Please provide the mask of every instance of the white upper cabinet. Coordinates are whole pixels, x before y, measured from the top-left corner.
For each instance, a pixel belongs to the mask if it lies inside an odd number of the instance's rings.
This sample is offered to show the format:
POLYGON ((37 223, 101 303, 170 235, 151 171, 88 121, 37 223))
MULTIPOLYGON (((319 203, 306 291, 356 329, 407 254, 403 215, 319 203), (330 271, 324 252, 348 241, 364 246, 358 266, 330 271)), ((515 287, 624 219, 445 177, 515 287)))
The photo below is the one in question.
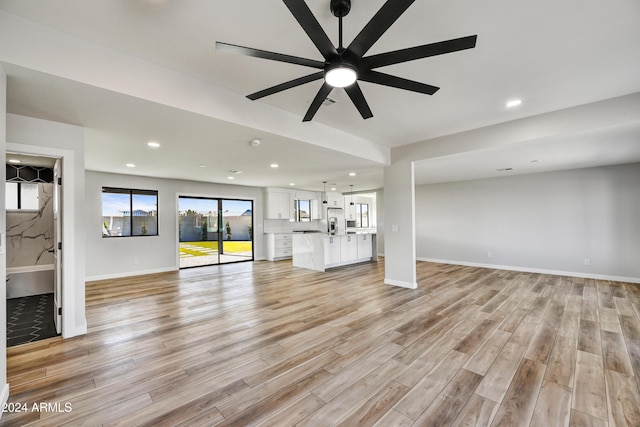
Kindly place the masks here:
POLYGON ((356 218, 356 211, 355 200, 351 197, 353 196, 348 195, 343 197, 343 201, 345 214, 345 219, 350 220, 355 220, 356 218), (354 205, 350 204, 352 200, 354 200, 354 205))
POLYGON ((333 207, 342 208, 343 206, 343 200, 342 193, 337 192, 333 191, 329 191, 326 193, 327 203, 327 207, 333 207))
POLYGON ((294 196, 293 192, 284 190, 280 191, 277 189, 267 189, 265 192, 265 219, 286 219, 288 220, 293 218, 294 196))

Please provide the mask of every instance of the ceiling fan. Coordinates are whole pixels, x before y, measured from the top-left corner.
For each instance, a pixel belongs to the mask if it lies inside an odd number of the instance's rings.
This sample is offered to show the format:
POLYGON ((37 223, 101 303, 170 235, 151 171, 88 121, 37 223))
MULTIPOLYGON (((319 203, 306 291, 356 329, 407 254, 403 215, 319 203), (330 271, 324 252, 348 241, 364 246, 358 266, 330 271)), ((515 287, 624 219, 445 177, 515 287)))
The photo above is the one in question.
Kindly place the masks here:
POLYGON ((282 83, 246 96, 251 100, 255 100, 314 81, 324 79, 324 83, 313 100, 302 121, 311 120, 334 87, 343 87, 350 98, 364 119, 374 117, 358 84, 358 80, 430 95, 434 94, 439 88, 434 86, 376 71, 374 69, 381 67, 433 56, 444 54, 475 47, 477 35, 470 36, 377 54, 365 57, 367 52, 396 20, 402 15, 415 0, 388 0, 346 48, 343 47, 342 32, 342 18, 348 14, 351 8, 351 0, 330 0, 330 10, 339 20, 339 47, 335 47, 308 7, 304 0, 282 0, 325 59, 320 61, 220 42, 216 42, 216 50, 305 66, 322 70, 312 74, 282 83))

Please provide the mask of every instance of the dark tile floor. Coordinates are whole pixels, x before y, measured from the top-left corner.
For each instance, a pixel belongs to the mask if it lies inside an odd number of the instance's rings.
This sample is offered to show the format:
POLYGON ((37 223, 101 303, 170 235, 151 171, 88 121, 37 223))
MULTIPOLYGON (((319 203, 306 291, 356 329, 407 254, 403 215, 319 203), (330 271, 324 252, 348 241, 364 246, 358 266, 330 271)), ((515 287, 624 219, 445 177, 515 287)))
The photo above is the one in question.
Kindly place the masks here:
POLYGON ((9 299, 7 301, 7 347, 13 346, 56 336, 55 325, 53 319, 53 293, 9 299))

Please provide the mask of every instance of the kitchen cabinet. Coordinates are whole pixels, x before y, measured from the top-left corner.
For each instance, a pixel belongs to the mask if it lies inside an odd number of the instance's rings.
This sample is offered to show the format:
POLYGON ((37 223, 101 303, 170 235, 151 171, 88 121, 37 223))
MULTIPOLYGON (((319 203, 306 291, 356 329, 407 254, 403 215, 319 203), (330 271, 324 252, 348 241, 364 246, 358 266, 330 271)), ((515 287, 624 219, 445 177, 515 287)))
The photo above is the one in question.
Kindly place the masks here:
POLYGON ((356 235, 344 235, 340 237, 340 263, 348 263, 354 261, 358 259, 358 244, 359 242, 356 235))
POLYGON ((355 236, 357 239, 357 260, 367 260, 373 257, 372 250, 373 252, 372 236, 375 236, 371 234, 360 234, 355 236))
POLYGON ((318 220, 323 219, 323 211, 324 211, 322 203, 316 198, 315 198, 311 200, 311 219, 314 220, 318 220))
POLYGON ((369 234, 363 235, 359 234, 327 235, 323 233, 294 233, 292 237, 293 249, 292 265, 296 267, 305 268, 323 272, 330 268, 370 261, 377 261, 376 248, 376 234, 369 234))
POLYGON ((288 220, 293 218, 294 198, 294 192, 268 190, 270 191, 265 191, 265 204, 266 210, 265 215, 265 219, 286 219, 288 220))
POLYGON ((266 250, 266 256, 267 260, 272 261, 292 258, 292 235, 289 233, 268 233, 265 240, 266 250))
POLYGON ((341 236, 325 236, 324 253, 324 262, 326 265, 339 264, 341 261, 341 236))
POLYGON ((353 206, 350 204, 352 199, 350 196, 344 196, 343 199, 345 214, 345 219, 351 220, 355 220, 356 218, 356 209, 355 202, 353 206))
POLYGON ((343 200, 342 193, 337 192, 333 191, 330 191, 326 193, 327 201, 327 207, 331 207, 342 208, 343 206, 343 200))

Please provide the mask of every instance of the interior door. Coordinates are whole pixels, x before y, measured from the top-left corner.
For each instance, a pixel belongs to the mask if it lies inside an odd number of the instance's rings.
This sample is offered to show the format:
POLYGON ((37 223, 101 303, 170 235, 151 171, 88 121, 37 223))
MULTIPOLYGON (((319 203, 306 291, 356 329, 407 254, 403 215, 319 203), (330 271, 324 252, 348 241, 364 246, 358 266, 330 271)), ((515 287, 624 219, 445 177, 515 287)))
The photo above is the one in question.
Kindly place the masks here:
POLYGON ((62 267, 61 260, 62 256, 61 249, 61 213, 60 209, 61 205, 61 194, 62 190, 61 181, 61 159, 56 159, 54 166, 54 180, 53 203, 53 219, 54 223, 53 230, 53 235, 54 273, 54 320, 57 334, 60 334, 62 326, 61 300, 62 294, 62 267))

